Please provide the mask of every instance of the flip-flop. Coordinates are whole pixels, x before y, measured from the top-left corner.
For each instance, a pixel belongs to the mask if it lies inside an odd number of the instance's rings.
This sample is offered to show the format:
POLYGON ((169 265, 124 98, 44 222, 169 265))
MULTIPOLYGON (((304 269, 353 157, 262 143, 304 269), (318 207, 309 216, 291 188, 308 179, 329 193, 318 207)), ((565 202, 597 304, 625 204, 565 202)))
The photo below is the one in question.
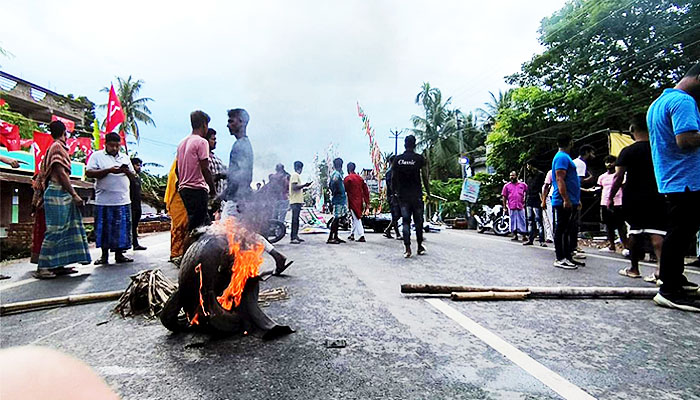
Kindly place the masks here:
POLYGON ((47 269, 40 269, 38 270, 33 272, 32 274, 35 278, 40 279, 52 279, 56 278, 56 274, 51 271, 47 269))
POLYGON ((115 261, 117 263, 129 263, 134 261, 133 259, 125 256, 121 256, 123 257, 116 258, 115 261))
POLYGON ((646 282, 652 283, 656 283, 658 281, 658 277, 655 276, 655 274, 651 274, 649 275, 644 277, 643 280, 646 282))
POLYGON ((101 258, 96 259, 93 264, 96 265, 106 265, 108 264, 108 260, 104 258, 100 257, 101 258))
POLYGON ((59 267, 59 268, 54 269, 53 273, 58 276, 61 275, 66 275, 78 273, 79 271, 72 267, 67 268, 63 267, 59 267))
POLYGON ((631 273, 628 269, 622 269, 618 271, 618 274, 631 278, 641 278, 641 275, 639 274, 635 274, 631 273))

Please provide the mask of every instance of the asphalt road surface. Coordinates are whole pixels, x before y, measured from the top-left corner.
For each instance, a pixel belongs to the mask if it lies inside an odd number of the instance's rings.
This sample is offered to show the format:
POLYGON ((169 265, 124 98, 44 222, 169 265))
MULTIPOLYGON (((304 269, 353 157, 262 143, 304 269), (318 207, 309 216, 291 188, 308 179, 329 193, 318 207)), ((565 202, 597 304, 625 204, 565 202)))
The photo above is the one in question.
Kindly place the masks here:
MULTIPOLYGON (((616 271, 628 264, 624 259, 588 250, 587 266, 570 272, 552 267, 553 253, 551 248, 528 247, 488 234, 448 230, 426 235, 428 255, 403 260, 401 242, 370 233, 366 243, 327 245, 323 235, 306 235, 304 245, 290 245, 286 237, 277 248, 296 261, 285 276, 270 278, 260 289, 286 286, 291 298, 270 303, 264 310, 280 323, 291 325, 297 332, 267 343, 252 335, 213 339, 201 333, 171 334, 157 321, 140 317, 123 319, 110 312, 116 302, 97 303, 0 317, 0 346, 40 345, 59 349, 86 361, 125 399, 428 399, 560 399, 700 399, 700 315, 660 308, 648 300, 537 300, 485 302, 453 302, 448 299, 401 295, 400 283, 429 283, 530 286, 650 286, 640 279, 621 278, 616 271), (326 348, 325 339, 346 339, 346 348, 326 348)), ((81 293, 124 289, 135 271, 157 267, 176 280, 177 270, 168 262, 169 235, 156 233, 141 240, 150 250, 134 254, 135 264, 81 267, 81 274, 44 282, 31 278, 32 264, 16 263, 0 268, 1 272, 14 278, 0 282, 1 303, 81 293)), ((688 271, 689 279, 700 282, 699 271, 688 271)), ((653 268, 647 263, 641 270, 647 275, 653 268)), ((262 269, 273 268, 268 256, 262 269)))

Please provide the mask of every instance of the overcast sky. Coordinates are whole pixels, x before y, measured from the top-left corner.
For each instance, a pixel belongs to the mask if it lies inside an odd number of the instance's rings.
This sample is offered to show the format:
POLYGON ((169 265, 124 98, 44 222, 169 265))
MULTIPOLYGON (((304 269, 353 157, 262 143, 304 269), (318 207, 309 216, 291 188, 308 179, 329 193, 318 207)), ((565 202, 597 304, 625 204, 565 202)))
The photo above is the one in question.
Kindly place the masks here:
MULTIPOLYGON (((290 170, 294 159, 306 163, 305 176, 309 176, 314 154, 323 155, 331 143, 336 144, 339 156, 364 168, 370 168, 369 145, 354 105, 358 100, 375 128, 382 152, 394 151, 389 129, 411 128, 410 117, 422 111, 413 101, 425 81, 441 89, 444 97, 453 96, 453 104, 468 113, 489 100, 488 92, 508 88, 502 77, 519 70, 520 65, 541 49, 537 41, 539 22, 564 5, 564 0, 517 1, 271 1, 239 2, 229 1, 38 1, 26 0, 3 3, 0 46, 13 54, 10 58, 0 57, 1 70, 62 94, 85 95, 97 104, 106 103, 107 94, 98 91, 119 76, 144 80, 142 96, 155 99, 149 106, 157 126, 141 127, 142 142, 129 150, 137 150, 142 159, 170 166, 178 142, 190 132, 189 112, 201 108, 213 118, 210 126, 218 131, 217 155, 226 162, 234 139, 226 129, 226 109, 243 107, 252 115, 248 131, 255 153, 255 181, 270 174, 278 161, 290 170)), ((98 118, 104 119, 104 111, 98 109, 98 118)))

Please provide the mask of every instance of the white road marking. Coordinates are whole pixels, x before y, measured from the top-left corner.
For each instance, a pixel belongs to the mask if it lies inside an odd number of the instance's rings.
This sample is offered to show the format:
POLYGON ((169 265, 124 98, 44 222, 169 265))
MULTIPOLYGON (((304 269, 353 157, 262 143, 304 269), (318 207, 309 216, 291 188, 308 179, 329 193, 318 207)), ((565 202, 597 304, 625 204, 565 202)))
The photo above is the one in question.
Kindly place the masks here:
POLYGON ((500 353, 528 373, 550 388, 565 399, 591 399, 595 400, 595 398, 567 380, 538 362, 529 356, 479 324, 439 299, 428 299, 424 300, 441 312, 449 317, 472 334, 500 353))
MULTIPOLYGON (((469 237, 474 237, 478 239, 502 243, 513 245, 518 245, 522 246, 521 242, 514 242, 506 241, 495 238, 487 237, 481 234, 470 234, 469 237)), ((589 253, 585 253, 586 256, 592 258, 604 259, 607 260, 621 262, 628 262, 628 259, 623 259, 607 256, 596 254, 589 253)), ((656 268, 656 264, 642 261, 640 261, 638 265, 652 268, 654 271, 656 268)), ((548 251, 555 251, 554 247, 540 247, 536 245, 530 246, 536 249, 548 251)), ((692 270, 686 268, 685 273, 700 275, 700 272, 692 270)))

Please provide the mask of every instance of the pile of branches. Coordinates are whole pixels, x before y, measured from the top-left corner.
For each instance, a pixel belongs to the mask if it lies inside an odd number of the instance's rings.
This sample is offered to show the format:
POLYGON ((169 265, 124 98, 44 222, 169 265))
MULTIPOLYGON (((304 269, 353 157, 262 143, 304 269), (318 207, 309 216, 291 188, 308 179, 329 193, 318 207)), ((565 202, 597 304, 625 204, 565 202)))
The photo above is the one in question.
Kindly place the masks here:
POLYGON ((177 288, 177 285, 172 282, 159 269, 141 271, 136 274, 131 276, 131 282, 119 299, 114 311, 124 317, 145 314, 151 318, 159 315, 166 302, 177 288))
POLYGON ((269 306, 271 301, 277 301, 289 299, 289 295, 286 288, 282 287, 277 288, 267 289, 259 292, 258 302, 262 307, 269 306))

